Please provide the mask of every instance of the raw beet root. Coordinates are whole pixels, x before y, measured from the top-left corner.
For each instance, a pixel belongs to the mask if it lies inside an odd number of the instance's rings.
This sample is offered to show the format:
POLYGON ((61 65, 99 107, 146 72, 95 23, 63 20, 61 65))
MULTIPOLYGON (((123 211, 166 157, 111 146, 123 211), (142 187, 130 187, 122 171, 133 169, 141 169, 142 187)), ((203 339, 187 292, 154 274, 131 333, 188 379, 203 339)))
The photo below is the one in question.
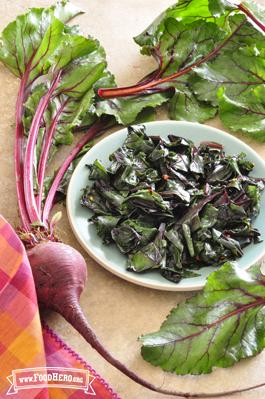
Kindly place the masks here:
POLYGON ((87 277, 87 268, 86 263, 82 255, 76 250, 70 246, 60 242, 50 242, 41 243, 27 251, 35 283, 39 303, 46 308, 62 314, 62 305, 64 305, 66 310, 68 306, 72 306, 73 301, 78 302, 81 294, 84 288, 87 277))

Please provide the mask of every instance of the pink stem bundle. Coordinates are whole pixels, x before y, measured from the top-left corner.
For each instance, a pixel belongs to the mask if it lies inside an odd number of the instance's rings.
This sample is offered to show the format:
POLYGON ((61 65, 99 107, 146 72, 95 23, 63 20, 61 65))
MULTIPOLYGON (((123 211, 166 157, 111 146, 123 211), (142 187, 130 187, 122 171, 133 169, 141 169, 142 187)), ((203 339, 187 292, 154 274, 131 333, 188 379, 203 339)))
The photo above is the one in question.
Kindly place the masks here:
POLYGON ((29 217, 31 223, 36 222, 41 222, 41 218, 36 204, 34 192, 34 176, 33 163, 35 146, 36 144, 40 126, 44 113, 48 106, 51 98, 58 84, 60 77, 61 73, 59 72, 54 79, 48 92, 41 98, 32 121, 31 127, 29 132, 25 154, 24 173, 24 192, 28 195, 25 195, 25 200, 28 213, 29 217))
POLYGON ((39 163, 38 168, 38 179, 39 191, 37 197, 36 196, 37 208, 40 215, 41 213, 42 197, 43 191, 45 174, 46 166, 48 160, 49 152, 57 125, 58 120, 64 109, 68 101, 68 98, 60 107, 52 121, 50 128, 48 130, 47 135, 45 135, 44 139, 44 143, 41 151, 39 163))
POLYGON ((30 62, 22 78, 17 99, 16 110, 16 131, 15 154, 15 162, 17 195, 19 208, 23 230, 30 233, 32 223, 38 223, 48 227, 48 218, 53 205, 56 192, 64 175, 71 163, 85 144, 101 131, 108 126, 105 122, 98 122, 94 124, 80 140, 72 150, 57 173, 50 189, 44 205, 42 215, 42 201, 44 185, 45 173, 53 138, 56 130, 58 121, 69 100, 68 98, 61 104, 44 136, 37 173, 38 193, 34 193, 34 163, 35 149, 41 124, 43 120, 44 114, 47 109, 59 83, 62 71, 59 71, 54 78, 48 91, 40 100, 34 115, 29 132, 25 152, 24 149, 24 129, 22 119, 24 107, 23 104, 26 99, 26 92, 31 84, 29 78, 31 67, 30 62))
POLYGON ((16 128, 15 141, 14 154, 15 164, 16 186, 17 196, 20 215, 21 220, 23 228, 27 231, 31 230, 30 229, 30 221, 26 205, 24 191, 23 178, 24 174, 23 169, 23 155, 24 129, 22 120, 23 112, 23 106, 25 98, 25 93, 31 68, 31 64, 29 63, 22 78, 21 79, 16 104, 16 128))

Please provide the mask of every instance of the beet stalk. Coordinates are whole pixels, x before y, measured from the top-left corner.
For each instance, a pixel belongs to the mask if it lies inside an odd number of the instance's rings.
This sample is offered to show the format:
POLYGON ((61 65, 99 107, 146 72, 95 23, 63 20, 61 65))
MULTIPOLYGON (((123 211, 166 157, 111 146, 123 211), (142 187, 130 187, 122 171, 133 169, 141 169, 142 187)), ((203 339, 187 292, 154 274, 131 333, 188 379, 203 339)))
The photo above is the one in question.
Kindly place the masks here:
POLYGON ((250 20, 254 22, 255 26, 256 24, 265 34, 265 27, 263 23, 256 18, 254 14, 252 14, 250 10, 242 3, 238 5, 238 9, 244 13, 250 20))
POLYGON ((98 95, 103 98, 113 98, 127 96, 131 96, 146 92, 152 90, 158 86, 171 81, 175 80, 180 77, 190 72, 195 68, 208 61, 217 55, 220 51, 231 39, 240 29, 244 25, 243 21, 227 38, 209 53, 198 61, 187 67, 177 72, 163 78, 160 78, 158 73, 158 78, 129 87, 115 88, 106 89, 101 87, 98 91, 98 95))
POLYGON ((44 143, 41 151, 39 163, 38 168, 38 178, 39 190, 38 195, 36 199, 38 212, 41 213, 42 199, 43 190, 44 186, 44 182, 46 166, 48 161, 49 152, 52 144, 52 140, 56 129, 58 120, 64 109, 69 99, 67 99, 61 106, 58 110, 52 121, 51 125, 44 139, 44 143))
POLYGON ((41 222, 40 215, 36 206, 33 183, 34 181, 33 171, 34 159, 34 151, 39 131, 40 124, 43 117, 44 113, 48 106, 51 98, 54 92, 58 85, 61 75, 60 71, 55 77, 51 84, 51 86, 46 95, 42 97, 40 101, 33 119, 32 124, 30 130, 25 153, 24 170, 24 191, 26 194, 25 199, 26 205, 30 220, 33 222, 41 222))
POLYGON ((30 231, 30 222, 26 206, 24 194, 23 175, 23 157, 24 129, 22 120, 23 112, 23 104, 25 100, 26 95, 25 93, 29 75, 30 71, 31 64, 29 63, 23 76, 21 80, 18 94, 16 104, 16 127, 15 142, 14 153, 15 165, 16 185, 17 197, 19 206, 20 216, 23 227, 26 231, 30 231))
MULTIPOLYGON (((176 79, 191 72, 195 68, 207 62, 217 56, 221 49, 227 45, 245 23, 244 20, 227 38, 206 55, 201 58, 190 65, 172 74, 172 73, 164 77, 160 77, 164 72, 161 66, 161 58, 154 49, 154 58, 158 60, 159 66, 156 73, 150 74, 150 79, 144 80, 132 86, 109 88, 100 88, 98 91, 98 95, 102 98, 108 99, 109 98, 114 98, 148 94, 156 92, 162 92, 166 90, 160 85, 171 82, 176 82, 176 79)), ((265 33, 265 25, 242 3, 234 7, 243 13, 261 30, 265 33)))

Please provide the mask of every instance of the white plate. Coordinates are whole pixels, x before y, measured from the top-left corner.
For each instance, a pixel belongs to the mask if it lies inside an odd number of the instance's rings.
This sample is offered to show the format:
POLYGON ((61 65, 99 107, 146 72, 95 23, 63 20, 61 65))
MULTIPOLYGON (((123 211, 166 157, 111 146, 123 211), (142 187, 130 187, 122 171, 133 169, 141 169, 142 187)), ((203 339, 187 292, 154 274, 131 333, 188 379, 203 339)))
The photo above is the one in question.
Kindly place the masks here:
MULTIPOLYGON (((88 223, 88 219, 92 214, 88 209, 81 206, 80 201, 82 190, 88 183, 88 170, 85 165, 93 163, 97 158, 106 166, 110 165, 109 155, 122 145, 127 134, 127 129, 124 128, 106 137, 96 144, 80 161, 74 172, 69 185, 67 197, 67 210, 70 223, 76 237, 85 250, 101 265, 108 270, 118 276, 133 283, 147 287, 163 290, 174 291, 184 291, 199 290, 204 286, 207 276, 215 269, 212 267, 207 267, 200 269, 201 276, 183 279, 177 284, 168 281, 156 272, 148 272, 144 274, 139 274, 132 272, 126 270, 126 257, 120 253, 114 244, 108 246, 102 243, 101 239, 97 234, 96 229, 93 225, 88 223)), ((192 139, 196 145, 203 141, 215 141, 224 145, 226 153, 231 155, 239 153, 243 151, 247 154, 248 159, 255 163, 255 168, 253 174, 258 177, 265 177, 265 162, 258 156, 256 152, 244 143, 231 135, 215 128, 204 125, 187 122, 163 121, 145 123, 147 135, 159 135, 165 139, 170 133, 192 139)), ((238 261, 239 266, 244 270, 259 260, 265 252, 265 194, 263 191, 261 201, 261 211, 254 223, 254 226, 259 229, 264 240, 263 242, 255 245, 253 244, 244 249, 244 254, 238 261)))

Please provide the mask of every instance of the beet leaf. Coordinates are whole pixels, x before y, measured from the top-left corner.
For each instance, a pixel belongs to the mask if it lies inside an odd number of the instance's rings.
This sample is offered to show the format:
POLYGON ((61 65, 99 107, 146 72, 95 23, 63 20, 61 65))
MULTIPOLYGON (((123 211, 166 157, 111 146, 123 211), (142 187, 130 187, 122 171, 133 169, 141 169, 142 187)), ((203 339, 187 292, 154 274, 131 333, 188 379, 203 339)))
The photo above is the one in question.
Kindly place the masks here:
POLYGON ((265 89, 263 83, 263 88, 261 85, 251 92, 241 96, 238 98, 227 95, 225 90, 221 88, 218 93, 220 113, 220 117, 224 125, 235 131, 239 130, 245 133, 250 133, 252 137, 256 138, 258 140, 263 139, 259 132, 264 131, 265 117, 265 89))
POLYGON ((111 74, 107 71, 105 53, 98 41, 90 37, 86 38, 80 32, 77 26, 70 27, 64 23, 81 12, 65 0, 47 9, 30 9, 26 14, 19 16, 4 29, 1 36, 0 59, 9 70, 21 79, 21 83, 17 100, 16 125, 16 144, 15 148, 17 189, 19 206, 23 225, 26 230, 30 230, 30 223, 47 223, 48 215, 54 200, 55 193, 62 178, 70 165, 85 144, 104 128, 107 124, 99 122, 95 112, 95 96, 98 85, 112 85, 113 79, 111 74), (71 144, 73 140, 73 133, 76 128, 86 129, 91 126, 92 130, 87 133, 76 146, 64 163, 63 168, 56 180, 52 192, 48 195, 48 185, 53 184, 53 180, 46 175, 48 162, 54 155, 59 145, 64 144, 71 144), (49 196, 49 202, 43 214, 45 195, 49 196))
POLYGON ((62 1, 53 6, 46 9, 40 8, 35 8, 30 10, 25 14, 18 17, 5 28, 1 35, 0 60, 10 71, 21 79, 16 106, 16 136, 15 159, 16 184, 18 201, 21 219, 24 227, 29 230, 30 221, 26 206, 23 183, 23 157, 24 147, 22 117, 23 119, 23 104, 27 97, 29 89, 29 86, 32 82, 32 75, 36 75, 35 71, 41 59, 37 59, 36 54, 41 46, 46 49, 42 55, 44 60, 46 55, 49 51, 49 45, 44 41, 44 37, 47 30, 52 34, 52 32, 49 28, 54 17, 63 22, 66 22, 80 13, 80 10, 66 1, 62 1), (35 58, 35 64, 32 63, 35 58))
POLYGON ((173 372, 177 374, 199 374, 212 372, 213 367, 227 367, 231 366, 243 358, 247 358, 255 355, 262 351, 264 344, 265 331, 264 327, 265 295, 265 280, 260 271, 260 265, 252 266, 248 271, 244 271, 232 263, 225 263, 220 269, 209 276, 203 292, 195 295, 172 310, 158 332, 144 335, 139 338, 142 343, 142 357, 155 366, 159 366, 164 370, 173 372))
MULTIPOLYGON (((168 101, 169 95, 167 92, 162 91, 158 93, 154 93, 147 96, 141 96, 118 98, 108 99, 110 100, 98 101, 95 105, 95 112, 99 117, 105 114, 114 116, 118 123, 128 125, 134 122, 142 111, 159 106, 168 101)), ((146 118, 145 118, 140 121, 146 122, 146 118)), ((114 79, 113 81, 113 86, 116 86, 114 79)), ((106 83, 106 87, 108 86, 106 83)))
POLYGON ((82 12, 77 8, 66 1, 62 1, 48 8, 33 8, 23 15, 19 16, 4 29, 1 35, 1 40, 0 59, 9 70, 18 77, 22 78, 30 67, 30 77, 27 78, 27 85, 39 74, 44 74, 42 69, 45 65, 46 61, 61 41, 61 34, 64 28, 63 24, 82 12))
POLYGON ((252 2, 245 2, 235 5, 232 1, 220 0, 181 0, 163 13, 141 34, 134 39, 141 48, 142 54, 153 56, 157 62, 157 69, 150 74, 139 83, 129 87, 120 88, 100 89, 98 94, 106 100, 98 104, 106 112, 120 118, 118 107, 115 111, 111 105, 120 102, 134 100, 138 102, 140 98, 145 98, 146 104, 150 98, 149 107, 155 107, 151 96, 162 95, 164 99, 163 103, 167 103, 170 118, 177 120, 185 120, 203 122, 212 117, 219 111, 222 120, 226 127, 232 130, 244 132, 261 141, 265 140, 263 124, 265 109, 264 104, 261 100, 260 90, 264 87, 265 77, 264 51, 265 41, 265 10, 252 2), (236 123, 238 116, 245 113, 250 116, 249 123, 236 123), (259 122, 253 128, 251 125, 256 116, 259 122), (256 108, 251 106, 255 101, 259 104, 256 108))

